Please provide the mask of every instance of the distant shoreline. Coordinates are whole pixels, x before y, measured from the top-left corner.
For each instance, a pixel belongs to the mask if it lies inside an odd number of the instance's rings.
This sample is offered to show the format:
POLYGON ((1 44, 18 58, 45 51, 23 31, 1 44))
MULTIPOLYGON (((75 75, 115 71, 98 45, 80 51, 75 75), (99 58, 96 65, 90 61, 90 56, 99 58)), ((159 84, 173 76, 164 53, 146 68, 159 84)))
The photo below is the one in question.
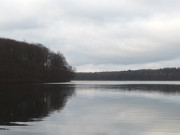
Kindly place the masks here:
POLYGON ((144 81, 180 81, 180 68, 165 68, 161 69, 145 69, 135 70, 119 71, 95 72, 79 72, 75 73, 75 78, 72 80, 94 80, 99 81, 97 80, 108 81, 144 81))

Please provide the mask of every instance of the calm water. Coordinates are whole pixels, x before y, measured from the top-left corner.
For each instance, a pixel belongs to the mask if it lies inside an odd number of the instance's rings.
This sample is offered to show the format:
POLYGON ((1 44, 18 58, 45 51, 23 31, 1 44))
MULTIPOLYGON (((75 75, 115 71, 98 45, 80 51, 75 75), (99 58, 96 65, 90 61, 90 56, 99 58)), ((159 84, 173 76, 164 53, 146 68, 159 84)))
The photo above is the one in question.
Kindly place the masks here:
POLYGON ((25 84, 0 84, 0 135, 179 135, 180 133, 180 82, 123 82, 101 81, 97 82, 79 81, 68 83, 37 84, 35 85, 25 84))

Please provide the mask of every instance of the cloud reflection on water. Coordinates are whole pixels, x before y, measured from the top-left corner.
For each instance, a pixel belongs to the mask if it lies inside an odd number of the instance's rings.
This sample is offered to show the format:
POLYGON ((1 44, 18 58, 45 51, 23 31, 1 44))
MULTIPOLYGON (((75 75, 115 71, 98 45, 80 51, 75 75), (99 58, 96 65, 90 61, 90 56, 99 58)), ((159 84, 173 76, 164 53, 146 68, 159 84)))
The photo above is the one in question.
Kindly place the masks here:
MULTIPOLYGON (((138 84, 134 85, 97 85, 99 84, 93 85, 69 85, 62 84, 68 88, 63 90, 64 93, 70 87, 72 87, 74 96, 71 98, 66 98, 68 102, 64 102, 64 107, 59 113, 56 108, 52 111, 48 113, 47 117, 43 117, 41 121, 27 122, 30 126, 24 127, 11 127, 9 131, 2 131, 5 135, 9 135, 12 133, 16 135, 22 135, 26 133, 30 135, 36 134, 43 135, 78 135, 82 134, 89 135, 120 135, 118 134, 127 135, 170 135, 168 134, 175 135, 180 133, 179 125, 180 123, 180 93, 179 95, 180 85, 143 85, 138 84)), ((49 86, 54 89, 53 83, 49 86)), ((62 94, 58 97, 63 97, 64 94, 62 94)), ((50 96, 56 97, 56 94, 50 96)), ((60 103, 59 101, 53 103, 60 103)))

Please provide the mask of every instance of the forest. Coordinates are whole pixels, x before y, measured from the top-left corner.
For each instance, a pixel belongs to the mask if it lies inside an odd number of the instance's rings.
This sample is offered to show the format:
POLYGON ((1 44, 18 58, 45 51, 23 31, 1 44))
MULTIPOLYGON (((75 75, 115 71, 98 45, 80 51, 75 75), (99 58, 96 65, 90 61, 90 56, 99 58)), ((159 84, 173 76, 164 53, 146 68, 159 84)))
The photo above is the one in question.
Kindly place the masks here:
POLYGON ((170 81, 180 80, 180 68, 165 68, 161 69, 148 69, 134 70, 120 71, 102 72, 92 72, 87 73, 79 72, 75 74, 75 80, 123 80, 121 81, 128 80, 138 80, 142 81, 146 80, 153 81, 157 80, 158 81, 163 81, 170 80, 170 81))
POLYGON ((61 82, 70 81, 74 76, 74 71, 73 67, 68 64, 64 56, 59 52, 54 52, 47 48, 41 44, 37 43, 29 43, 21 41, 17 41, 12 39, 0 38, 0 82, 61 82))

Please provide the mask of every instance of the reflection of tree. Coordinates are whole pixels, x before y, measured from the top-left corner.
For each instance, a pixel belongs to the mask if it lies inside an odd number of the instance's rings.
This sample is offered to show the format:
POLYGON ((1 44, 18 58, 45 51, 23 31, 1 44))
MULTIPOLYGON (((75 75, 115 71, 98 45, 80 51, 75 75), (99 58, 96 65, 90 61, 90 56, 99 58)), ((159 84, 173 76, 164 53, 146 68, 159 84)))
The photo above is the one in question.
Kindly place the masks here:
POLYGON ((26 122, 36 120, 40 120, 44 117, 45 117, 51 112, 55 110, 60 110, 65 106, 67 99, 73 95, 74 91, 73 87, 69 87, 61 85, 22 85, 18 84, 20 85, 0 85, 0 125, 6 125, 11 123, 9 122, 26 122))
POLYGON ((139 85, 141 84, 137 84, 135 85, 126 85, 122 86, 122 89, 132 91, 137 90, 151 92, 157 92, 169 94, 173 94, 180 93, 180 85, 166 85, 158 84, 160 85, 154 84, 143 84, 139 85))
POLYGON ((121 85, 115 84, 117 85, 113 84, 95 84, 89 85, 83 84, 85 85, 81 84, 83 85, 77 85, 75 86, 79 88, 77 89, 89 89, 87 90, 91 89, 102 90, 121 91, 141 91, 154 92, 158 92, 168 94, 175 94, 180 93, 180 85, 172 85, 166 84, 168 85, 162 84, 125 84, 121 85))

